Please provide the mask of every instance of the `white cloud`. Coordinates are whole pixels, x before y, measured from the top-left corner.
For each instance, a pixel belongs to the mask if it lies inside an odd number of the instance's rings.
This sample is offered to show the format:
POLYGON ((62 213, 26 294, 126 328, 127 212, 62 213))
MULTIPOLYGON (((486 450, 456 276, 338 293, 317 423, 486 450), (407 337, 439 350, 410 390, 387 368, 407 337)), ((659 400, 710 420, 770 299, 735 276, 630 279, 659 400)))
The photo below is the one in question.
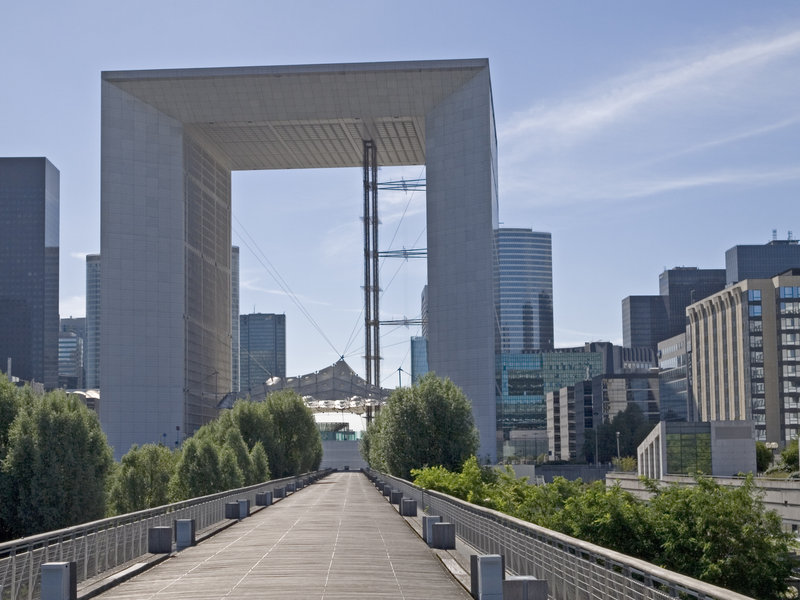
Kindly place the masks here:
MULTIPOLYGON (((691 54, 667 64, 652 64, 633 73, 608 82, 600 88, 588 93, 584 99, 562 102, 552 106, 543 105, 535 106, 523 114, 517 115, 499 130, 499 136, 504 143, 513 142, 515 138, 536 139, 537 135, 547 134, 569 139, 590 133, 599 128, 608 126, 629 116, 631 112, 647 102, 672 102, 676 94, 689 87, 700 86, 706 89, 710 79, 724 74, 730 82, 741 78, 743 73, 772 61, 800 53, 800 30, 779 37, 746 43, 719 51, 699 55, 691 54)), ((795 86, 796 82, 786 80, 785 85, 795 86)))

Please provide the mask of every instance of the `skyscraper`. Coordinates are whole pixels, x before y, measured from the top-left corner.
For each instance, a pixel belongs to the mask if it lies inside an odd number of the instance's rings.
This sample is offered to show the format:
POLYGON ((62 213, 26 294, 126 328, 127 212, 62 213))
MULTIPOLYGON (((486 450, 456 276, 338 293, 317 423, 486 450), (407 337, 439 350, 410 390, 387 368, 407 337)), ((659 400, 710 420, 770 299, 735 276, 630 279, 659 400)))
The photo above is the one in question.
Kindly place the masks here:
POLYGON ((498 265, 496 311, 500 329, 500 353, 528 353, 538 350, 550 350, 554 348, 553 319, 552 255, 551 234, 518 228, 500 228, 496 232, 497 261, 498 265))
POLYGON ((780 240, 774 239, 765 245, 738 245, 726 251, 725 255, 726 267, 726 284, 730 285, 746 279, 762 279, 771 278, 792 268, 800 268, 800 247, 797 240, 791 238, 791 231, 787 240, 780 240))
POLYGON ((100 280, 101 258, 99 254, 88 254, 86 258, 86 361, 85 365, 86 375, 85 386, 89 389, 100 388, 100 280))
POLYGON ((35 380, 44 384, 46 389, 56 388, 58 383, 59 282, 59 172, 45 157, 35 158, 0 158, 0 283, 0 370, 7 372, 10 359, 12 375, 24 380, 35 380))
POLYGON ((85 385, 86 335, 86 319, 82 317, 60 318, 59 337, 58 365, 59 387, 71 389, 83 389, 85 385))
POLYGON ((623 345, 628 348, 645 347, 656 351, 658 343, 685 331, 687 306, 721 290, 725 287, 725 269, 699 269, 695 267, 677 267, 662 272, 659 277, 659 296, 630 296, 623 299, 622 304, 623 332, 623 345))
POLYGON ((246 391, 253 397, 262 395, 265 389, 264 384, 270 377, 286 377, 286 320, 284 314, 267 314, 255 313, 240 316, 240 357, 241 391, 246 391))

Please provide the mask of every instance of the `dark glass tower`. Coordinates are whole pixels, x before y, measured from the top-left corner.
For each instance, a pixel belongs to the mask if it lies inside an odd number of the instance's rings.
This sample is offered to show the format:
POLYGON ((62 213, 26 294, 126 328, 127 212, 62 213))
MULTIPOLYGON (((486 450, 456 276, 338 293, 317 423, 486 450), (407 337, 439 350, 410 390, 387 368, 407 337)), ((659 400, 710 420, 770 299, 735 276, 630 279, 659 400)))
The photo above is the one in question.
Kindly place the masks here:
POLYGON ((500 332, 499 349, 501 354, 516 353, 529 353, 539 350, 552 350, 554 346, 553 319, 552 253, 551 233, 535 232, 529 229, 504 228, 496 231, 496 242, 498 262, 498 293, 496 315, 499 320, 500 332))
POLYGON ((10 358, 12 375, 24 380, 33 380, 43 383, 47 390, 58 386, 58 371, 59 316, 58 311, 59 287, 59 171, 45 158, 0 158, 0 272, 0 371, 7 372, 10 358))
POLYGON ((272 377, 286 377, 286 322, 285 315, 279 314, 254 314, 240 315, 240 389, 247 392, 253 397, 263 394, 265 381, 272 377))

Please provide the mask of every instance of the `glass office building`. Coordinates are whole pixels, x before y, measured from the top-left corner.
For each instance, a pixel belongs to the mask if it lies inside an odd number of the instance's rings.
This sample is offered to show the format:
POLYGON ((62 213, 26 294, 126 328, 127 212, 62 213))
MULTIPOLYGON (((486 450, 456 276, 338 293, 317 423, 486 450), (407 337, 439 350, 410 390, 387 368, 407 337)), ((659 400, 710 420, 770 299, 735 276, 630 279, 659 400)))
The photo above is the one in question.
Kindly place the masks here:
POLYGON ((553 314, 552 255, 551 234, 516 228, 504 228, 496 231, 496 243, 498 268, 497 279, 497 314, 500 329, 499 350, 501 354, 516 353, 529 353, 539 350, 552 350, 554 346, 553 314))
POLYGON ((24 380, 34 380, 44 384, 45 389, 53 389, 58 385, 59 300, 59 172, 46 158, 0 158, 0 281, 0 371, 7 373, 10 363, 11 375, 24 380))
POLYGON ((241 391, 246 392, 253 397, 265 394, 265 382, 272 377, 286 377, 286 315, 254 313, 240 316, 240 382, 241 391))
POLYGON ((591 378, 602 373, 602 355, 597 352, 588 352, 582 347, 545 352, 505 354, 496 356, 497 387, 498 453, 502 452, 502 456, 513 456, 533 458, 548 451, 546 394, 591 378))

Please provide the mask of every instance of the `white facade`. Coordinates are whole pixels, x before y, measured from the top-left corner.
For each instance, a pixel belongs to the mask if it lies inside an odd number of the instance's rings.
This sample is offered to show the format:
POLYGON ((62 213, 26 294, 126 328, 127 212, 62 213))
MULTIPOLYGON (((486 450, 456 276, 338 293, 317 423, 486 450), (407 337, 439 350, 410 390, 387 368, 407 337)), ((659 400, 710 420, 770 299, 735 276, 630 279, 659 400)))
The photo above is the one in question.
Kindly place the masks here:
POLYGON ((102 75, 101 240, 102 267, 101 350, 104 404, 100 419, 118 458, 134 443, 154 442, 176 433, 189 434, 215 415, 214 390, 231 389, 231 170, 361 166, 363 140, 375 140, 380 166, 427 164, 429 365, 438 375, 450 377, 470 398, 479 431, 482 457, 495 458, 494 346, 492 236, 497 224, 496 138, 487 59, 469 60, 147 71, 107 72, 102 75))

